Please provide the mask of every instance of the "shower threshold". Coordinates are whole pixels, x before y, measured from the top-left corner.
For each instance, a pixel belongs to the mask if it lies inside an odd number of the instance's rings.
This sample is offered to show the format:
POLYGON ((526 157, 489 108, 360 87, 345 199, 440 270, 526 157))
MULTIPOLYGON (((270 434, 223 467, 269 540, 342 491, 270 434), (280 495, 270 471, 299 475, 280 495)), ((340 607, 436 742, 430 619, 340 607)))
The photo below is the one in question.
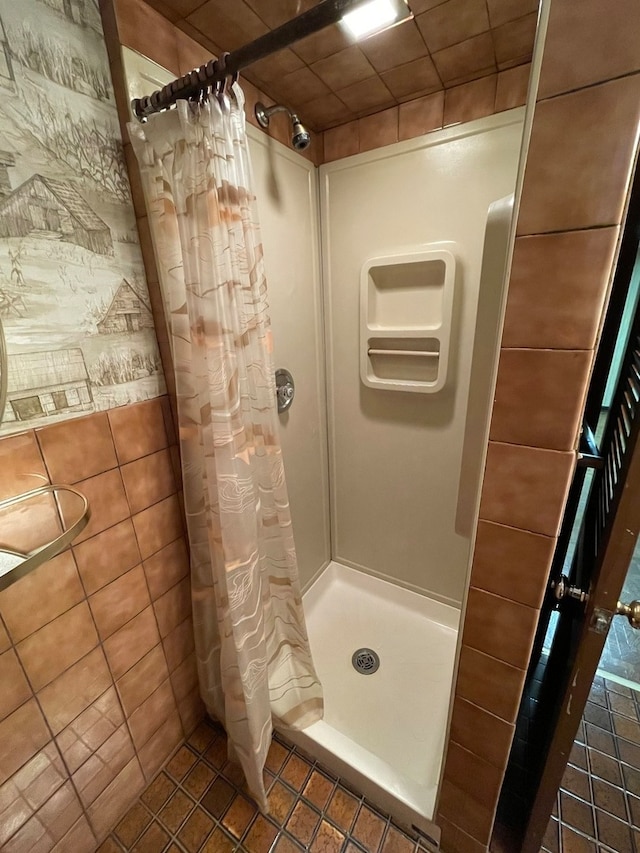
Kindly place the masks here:
POLYGON ((325 696, 325 718, 300 732, 287 731, 285 735, 406 826, 414 825, 433 838, 439 833, 432 822, 445 739, 460 612, 453 607, 332 561, 303 597, 312 651, 325 696), (372 672, 371 660, 378 658, 378 667, 372 672))

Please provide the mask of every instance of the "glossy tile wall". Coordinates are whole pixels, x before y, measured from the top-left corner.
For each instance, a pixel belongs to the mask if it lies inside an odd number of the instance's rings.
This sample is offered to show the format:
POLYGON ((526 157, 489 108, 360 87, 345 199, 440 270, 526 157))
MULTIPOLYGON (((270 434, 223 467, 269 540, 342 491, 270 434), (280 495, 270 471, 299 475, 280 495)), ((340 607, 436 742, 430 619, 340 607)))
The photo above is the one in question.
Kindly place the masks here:
POLYGON ((442 848, 447 853, 473 853, 487 849, 540 607, 574 464, 578 431, 636 151, 640 99, 640 6, 631 0, 612 5, 603 0, 587 0, 577 6, 572 0, 552 0, 517 230, 474 559, 463 633, 463 642, 438 819, 443 831, 442 848))
MULTIPOLYGON (((7 853, 56 850, 60 853, 92 851, 204 714, 198 690, 191 617, 189 569, 179 491, 178 455, 167 396, 8 437, 0 441, 0 499, 48 481, 71 483, 90 500, 92 519, 71 547, 0 594, 0 846, 7 853)), ((31 527, 40 523, 38 516, 27 519, 31 527)))

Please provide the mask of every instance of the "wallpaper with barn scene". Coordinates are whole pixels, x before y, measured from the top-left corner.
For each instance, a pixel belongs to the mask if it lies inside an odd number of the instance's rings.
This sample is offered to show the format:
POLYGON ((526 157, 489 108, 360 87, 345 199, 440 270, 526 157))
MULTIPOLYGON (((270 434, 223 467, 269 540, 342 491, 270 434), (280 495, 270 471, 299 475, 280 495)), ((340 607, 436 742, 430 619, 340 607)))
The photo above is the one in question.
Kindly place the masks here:
POLYGON ((125 166, 112 86, 97 0, 0 0, 0 316, 5 332, 9 357, 8 400, 0 432, 6 433, 163 394, 164 387, 125 166))

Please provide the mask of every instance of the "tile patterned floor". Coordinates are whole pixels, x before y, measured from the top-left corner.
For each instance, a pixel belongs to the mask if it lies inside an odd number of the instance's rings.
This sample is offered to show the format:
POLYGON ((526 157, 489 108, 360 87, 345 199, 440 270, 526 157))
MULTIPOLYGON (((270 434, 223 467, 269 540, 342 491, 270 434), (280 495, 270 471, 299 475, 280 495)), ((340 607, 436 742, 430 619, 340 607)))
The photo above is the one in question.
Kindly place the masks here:
POLYGON ((244 794, 242 774, 237 766, 227 761, 226 738, 222 728, 203 722, 153 781, 99 849, 97 853, 166 853, 300 853, 304 850, 319 853, 425 853, 427 849, 411 838, 362 798, 279 738, 274 740, 266 762, 265 780, 271 812, 268 818, 262 815, 244 794))
POLYGON ((640 853, 640 693, 596 675, 572 751, 542 848, 550 853, 602 853, 609 851, 616 853, 640 853))

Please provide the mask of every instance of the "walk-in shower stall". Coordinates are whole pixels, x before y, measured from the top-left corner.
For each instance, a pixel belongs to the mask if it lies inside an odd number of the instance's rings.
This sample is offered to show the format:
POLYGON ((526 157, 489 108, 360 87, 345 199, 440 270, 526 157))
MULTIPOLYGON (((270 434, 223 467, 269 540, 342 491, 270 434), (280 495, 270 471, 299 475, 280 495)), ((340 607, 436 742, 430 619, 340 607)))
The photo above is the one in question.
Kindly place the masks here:
MULTIPOLYGON (((325 719, 288 737, 402 821, 430 834, 446 736, 461 608, 465 596, 497 346, 512 206, 525 111, 518 108, 314 168, 308 160, 253 128, 249 129, 267 273, 276 367, 289 370, 295 381, 295 399, 281 417, 281 436, 312 653, 325 691, 325 719)), ((140 96, 172 79, 160 66, 124 49, 131 97, 140 96)))

